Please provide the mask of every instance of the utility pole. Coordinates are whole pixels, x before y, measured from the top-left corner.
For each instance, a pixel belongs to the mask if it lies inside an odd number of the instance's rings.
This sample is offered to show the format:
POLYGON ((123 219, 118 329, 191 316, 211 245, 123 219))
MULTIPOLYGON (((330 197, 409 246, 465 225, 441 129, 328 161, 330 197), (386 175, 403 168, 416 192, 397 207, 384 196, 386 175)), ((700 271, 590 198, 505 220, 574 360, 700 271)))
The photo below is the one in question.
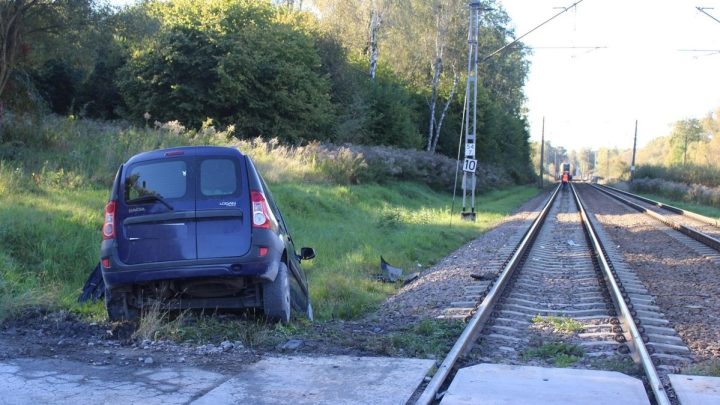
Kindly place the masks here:
POLYGON ((540 162, 540 188, 542 189, 544 186, 544 132, 545 122, 545 118, 543 115, 542 127, 541 144, 541 148, 540 153, 541 151, 540 162))
POLYGON ((609 180, 610 176, 610 168, 609 170, 610 162, 610 150, 609 147, 606 151, 606 182, 609 180))
POLYGON ((638 122, 636 119, 635 124, 635 129, 634 138, 633 149, 630 174, 630 182, 632 182, 634 178, 635 168, 636 146, 637 140, 637 136, 638 122))
POLYGON ((470 13, 470 17, 468 33, 468 69, 466 89, 466 100, 470 107, 465 117, 465 157, 463 167, 463 208, 461 214, 461 218, 465 220, 474 221, 476 217, 475 208, 476 174, 477 163, 476 156, 477 93, 478 83, 477 71, 478 61, 478 41, 480 1, 472 1, 469 3, 470 13), (470 212, 466 211, 467 205, 468 193, 470 201, 470 212))

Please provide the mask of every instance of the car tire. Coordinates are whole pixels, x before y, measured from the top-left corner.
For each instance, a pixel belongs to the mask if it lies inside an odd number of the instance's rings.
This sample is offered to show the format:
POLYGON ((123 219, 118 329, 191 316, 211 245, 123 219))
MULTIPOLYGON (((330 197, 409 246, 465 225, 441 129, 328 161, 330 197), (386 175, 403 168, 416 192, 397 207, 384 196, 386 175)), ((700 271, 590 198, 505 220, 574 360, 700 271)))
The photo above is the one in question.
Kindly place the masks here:
POLYGON ((282 261, 279 265, 277 275, 274 281, 263 283, 263 307, 265 315, 269 320, 286 324, 290 322, 291 306, 290 287, 289 283, 287 266, 282 261))
POLYGON ((108 317, 111 322, 136 321, 139 317, 139 312, 137 308, 133 307, 128 304, 128 297, 126 292, 121 292, 111 289, 106 289, 105 294, 105 303, 108 317))
POLYGON ((288 280, 288 273, 287 266, 282 261, 278 267, 278 273, 274 281, 268 281, 263 284, 263 308, 266 317, 272 321, 285 323, 286 324, 290 322, 290 280, 288 280))

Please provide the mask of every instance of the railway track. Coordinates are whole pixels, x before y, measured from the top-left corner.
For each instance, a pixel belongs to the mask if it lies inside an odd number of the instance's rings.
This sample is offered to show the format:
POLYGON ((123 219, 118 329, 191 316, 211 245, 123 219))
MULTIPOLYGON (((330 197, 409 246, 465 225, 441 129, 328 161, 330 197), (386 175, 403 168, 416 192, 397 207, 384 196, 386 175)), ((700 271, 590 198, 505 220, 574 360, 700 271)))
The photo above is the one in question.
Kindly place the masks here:
POLYGON ((612 187, 599 185, 590 185, 595 189, 636 210, 644 213, 699 243, 693 243, 671 231, 667 233, 701 255, 713 260, 716 264, 720 264, 720 222, 713 218, 707 217, 621 190, 612 187))
POLYGON ((592 217, 585 212, 581 197, 574 186, 567 190, 556 189, 539 215, 527 231, 496 279, 489 285, 467 327, 420 396, 417 404, 435 403, 457 367, 483 363, 492 363, 574 367, 578 368, 634 370, 643 377, 651 397, 659 404, 678 403, 666 375, 693 361, 689 350, 683 343, 638 279, 625 265, 615 247, 601 243, 608 237, 592 217))

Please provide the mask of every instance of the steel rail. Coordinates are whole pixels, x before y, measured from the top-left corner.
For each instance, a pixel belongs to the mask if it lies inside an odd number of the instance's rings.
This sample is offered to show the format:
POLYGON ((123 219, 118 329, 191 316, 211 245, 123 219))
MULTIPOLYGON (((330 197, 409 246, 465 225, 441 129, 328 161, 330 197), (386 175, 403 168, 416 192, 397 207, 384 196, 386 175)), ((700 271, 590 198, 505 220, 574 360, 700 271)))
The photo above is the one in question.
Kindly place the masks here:
POLYGON ((671 403, 663 384, 656 369, 638 328, 634 320, 630 309, 624 299, 622 291, 611 264, 609 263, 604 249, 600 241, 595 232, 594 226, 586 212, 581 199, 573 186, 572 190, 579 208, 580 212, 586 231, 590 238, 605 279, 616 307, 621 318, 625 331, 629 332, 631 339, 628 344, 638 357, 648 379, 650 387, 658 405, 670 405, 671 403))
POLYGON ((559 185, 550 197, 540 213, 528 229, 496 281, 481 303, 458 339, 437 370, 416 403, 420 405, 428 405, 437 399, 436 395, 448 377, 458 359, 465 353, 470 344, 477 336, 490 316, 495 305, 499 299, 526 251, 538 233, 560 189, 559 185))
POLYGON ((720 240, 701 232, 678 223, 669 219, 662 215, 647 209, 612 192, 591 184, 592 187, 601 192, 606 194, 619 201, 633 208, 638 211, 646 214, 660 221, 674 229, 720 252, 720 240))
POLYGON ((608 189, 639 200, 677 214, 682 215, 720 228, 720 221, 714 218, 705 216, 670 205, 657 201, 638 195, 606 185, 596 185, 596 187, 608 189))

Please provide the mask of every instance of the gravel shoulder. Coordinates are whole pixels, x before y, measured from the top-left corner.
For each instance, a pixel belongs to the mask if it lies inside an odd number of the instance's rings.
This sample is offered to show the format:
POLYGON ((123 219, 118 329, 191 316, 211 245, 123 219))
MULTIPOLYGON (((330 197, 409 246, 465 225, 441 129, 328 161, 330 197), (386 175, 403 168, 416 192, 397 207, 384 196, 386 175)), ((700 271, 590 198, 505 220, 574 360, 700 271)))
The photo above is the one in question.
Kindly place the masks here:
POLYGON ((584 193, 583 200, 618 248, 623 253, 625 262, 638 276, 643 284, 655 298, 656 302, 698 361, 717 360, 720 356, 720 269, 713 261, 700 255, 689 246, 697 242, 678 243, 684 236, 670 236, 674 231, 646 215, 637 212, 596 191, 584 193))

